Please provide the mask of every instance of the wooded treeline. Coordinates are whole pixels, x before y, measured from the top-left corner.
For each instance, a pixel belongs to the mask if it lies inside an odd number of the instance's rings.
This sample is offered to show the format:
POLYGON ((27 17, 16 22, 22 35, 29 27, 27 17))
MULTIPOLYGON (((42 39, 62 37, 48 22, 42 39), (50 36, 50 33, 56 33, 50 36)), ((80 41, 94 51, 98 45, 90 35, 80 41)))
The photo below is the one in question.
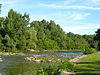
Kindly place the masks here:
MULTIPOLYGON (((0 17, 0 51, 13 52, 20 51, 24 51, 28 49, 41 50, 83 50, 90 47, 94 48, 99 49, 99 43, 98 39, 96 42, 94 39, 95 35, 84 35, 74 34, 70 32, 69 33, 65 33, 62 28, 61 28, 59 24, 57 24, 53 21, 52 20, 49 22, 43 19, 42 21, 34 21, 30 23, 28 22, 30 21, 29 14, 26 14, 26 13, 23 15, 19 13, 18 13, 12 9, 8 12, 8 16, 4 17, 0 17)), ((97 32, 99 32, 100 30, 97 32)))

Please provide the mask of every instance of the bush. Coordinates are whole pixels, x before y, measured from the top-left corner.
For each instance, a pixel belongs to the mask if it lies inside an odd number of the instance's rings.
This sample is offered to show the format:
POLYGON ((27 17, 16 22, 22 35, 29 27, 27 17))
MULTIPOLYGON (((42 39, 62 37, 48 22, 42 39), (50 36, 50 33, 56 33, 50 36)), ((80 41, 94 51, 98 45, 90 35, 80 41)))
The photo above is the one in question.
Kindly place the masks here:
POLYGON ((37 71, 37 75, 58 75, 57 68, 58 70, 58 65, 57 65, 53 63, 49 64, 47 67, 46 64, 43 68, 43 66, 37 71))
POLYGON ((83 53, 84 54, 91 54, 96 52, 96 49, 92 48, 90 48, 86 49, 83 53))
POLYGON ((73 69, 74 65, 74 63, 67 61, 60 63, 59 67, 58 65, 59 69, 59 72, 64 71, 71 71, 73 69))
POLYGON ((30 70, 30 74, 35 75, 60 75, 58 74, 62 71, 71 71, 73 69, 74 65, 74 63, 67 61, 60 63, 49 63, 48 65, 44 64, 38 64, 39 68, 35 70, 30 70))

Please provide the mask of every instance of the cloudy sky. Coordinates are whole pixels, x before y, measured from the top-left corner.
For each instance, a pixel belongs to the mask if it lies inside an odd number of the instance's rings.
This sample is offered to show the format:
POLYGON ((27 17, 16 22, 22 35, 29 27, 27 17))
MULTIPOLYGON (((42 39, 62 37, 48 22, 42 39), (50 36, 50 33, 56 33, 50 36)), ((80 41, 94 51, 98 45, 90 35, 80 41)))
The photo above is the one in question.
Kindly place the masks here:
POLYGON ((53 20, 57 23, 55 24, 60 24, 60 25, 63 29, 64 31, 68 33, 68 32, 72 32, 78 34, 94 34, 97 29, 100 28, 100 0, 0 0, 1 5, 2 3, 2 7, 1 11, 2 9, 0 16, 7 16, 8 11, 11 9, 13 9, 19 13, 24 14, 25 12, 31 15, 30 16, 31 21, 36 20, 40 20, 44 19, 49 20, 47 21, 53 20))

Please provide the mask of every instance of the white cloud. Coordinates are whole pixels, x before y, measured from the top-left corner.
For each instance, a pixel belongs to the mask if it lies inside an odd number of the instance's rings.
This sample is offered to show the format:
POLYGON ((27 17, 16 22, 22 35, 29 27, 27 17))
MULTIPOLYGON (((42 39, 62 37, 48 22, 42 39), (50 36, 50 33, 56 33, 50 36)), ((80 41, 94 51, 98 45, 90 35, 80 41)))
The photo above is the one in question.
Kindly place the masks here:
POLYGON ((68 20, 71 20, 69 19, 74 20, 80 20, 85 19, 92 14, 90 13, 86 13, 80 12, 80 13, 75 11, 71 12, 72 11, 62 12, 60 10, 60 12, 53 14, 61 18, 65 18, 64 17, 68 20))
POLYGON ((88 33, 89 34, 94 34, 97 29, 100 28, 100 25, 96 24, 89 25, 91 24, 85 23, 88 25, 76 26, 66 27, 62 27, 64 31, 68 33, 69 32, 73 32, 77 34, 83 34, 81 35, 86 34, 88 33))
POLYGON ((98 29, 100 27, 96 27, 84 26, 76 26, 74 27, 68 27, 64 28, 66 27, 62 28, 66 31, 76 31, 81 30, 94 29, 98 29))
POLYGON ((96 5, 100 5, 100 0, 89 0, 90 2, 96 4, 96 5))
POLYGON ((65 4, 80 4, 78 5, 82 4, 80 5, 86 5, 93 6, 100 5, 100 0, 65 0, 64 3, 65 4))
POLYGON ((76 1, 74 0, 66 0, 62 3, 66 4, 70 4, 76 1))
POLYGON ((0 4, 6 4, 11 5, 9 4, 14 4, 18 1, 16 0, 12 1, 0 1, 0 4))
POLYGON ((66 6, 53 4, 40 4, 41 8, 42 7, 54 8, 61 9, 83 9, 96 10, 100 10, 100 7, 96 7, 84 6, 79 6, 75 5, 71 6, 66 6))
POLYGON ((79 13, 75 13, 71 15, 71 18, 74 20, 80 20, 84 19, 88 16, 92 14, 88 13, 81 14, 83 13, 81 13, 77 14, 79 13))
POLYGON ((85 13, 84 16, 88 16, 92 14, 89 13, 85 13))

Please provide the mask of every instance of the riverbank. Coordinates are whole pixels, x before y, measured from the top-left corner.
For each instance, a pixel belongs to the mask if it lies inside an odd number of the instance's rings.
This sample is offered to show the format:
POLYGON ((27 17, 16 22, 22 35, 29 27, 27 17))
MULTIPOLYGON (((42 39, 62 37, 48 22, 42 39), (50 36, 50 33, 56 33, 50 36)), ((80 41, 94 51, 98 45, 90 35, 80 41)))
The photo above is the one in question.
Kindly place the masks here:
POLYGON ((75 74, 78 75, 100 75, 100 53, 93 53, 95 54, 91 54, 86 56, 85 57, 78 60, 77 64, 75 64, 74 71, 75 69, 75 74))
POLYGON ((25 55, 25 53, 18 53, 6 52, 0 52, 0 56, 3 56, 1 55, 6 56, 17 55, 25 55))
POLYGON ((74 62, 75 63, 79 61, 81 59, 87 56, 88 55, 81 55, 79 56, 78 56, 74 58, 69 60, 70 62, 74 62))
MULTIPOLYGON (((23 55, 33 53, 50 53, 59 52, 63 52, 68 51, 69 54, 70 52, 71 51, 73 52, 71 53, 75 52, 78 53, 76 52, 80 50, 74 51, 70 50, 29 50, 31 51, 27 50, 29 51, 19 52, 0 52, 0 55, 8 56, 11 55, 23 55)), ((82 52, 82 51, 81 50, 81 52, 82 52)))

